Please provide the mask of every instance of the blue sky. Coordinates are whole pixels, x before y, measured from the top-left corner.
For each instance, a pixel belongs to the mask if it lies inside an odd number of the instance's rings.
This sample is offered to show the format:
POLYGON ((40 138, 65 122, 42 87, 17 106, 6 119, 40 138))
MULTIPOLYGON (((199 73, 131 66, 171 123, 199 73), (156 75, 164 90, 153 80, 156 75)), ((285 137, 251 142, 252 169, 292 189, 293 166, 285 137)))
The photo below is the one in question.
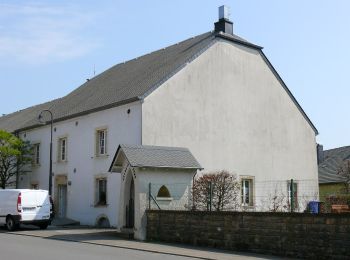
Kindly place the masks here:
POLYGON ((350 122, 347 117, 350 110, 349 62, 350 58, 350 1, 344 0, 329 1, 319 0, 293 0, 288 1, 266 0, 248 0, 224 1, 182 0, 170 1, 158 0, 136 1, 39 1, 8 1, 0 0, 0 89, 3 94, 0 104, 0 114, 7 114, 23 108, 63 96, 82 84, 88 78, 94 76, 94 67, 97 74, 116 64, 213 29, 213 24, 217 19, 217 7, 223 4, 230 6, 235 33, 248 40, 264 47, 265 53, 282 77, 289 88, 320 132, 317 140, 327 148, 350 145, 350 122))

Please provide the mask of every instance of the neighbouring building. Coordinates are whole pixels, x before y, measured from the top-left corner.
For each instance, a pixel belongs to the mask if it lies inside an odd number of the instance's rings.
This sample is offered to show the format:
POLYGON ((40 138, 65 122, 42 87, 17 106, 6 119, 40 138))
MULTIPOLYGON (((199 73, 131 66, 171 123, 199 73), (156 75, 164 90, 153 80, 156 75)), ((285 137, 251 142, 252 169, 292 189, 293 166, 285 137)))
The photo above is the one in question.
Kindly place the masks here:
MULTIPOLYGON (((215 31, 208 32, 123 63, 118 64, 86 82, 74 91, 61 98, 0 117, 0 128, 13 132, 34 144, 36 151, 31 174, 21 177, 20 187, 48 188, 50 125, 40 125, 36 119, 41 111, 48 109, 53 113, 53 194, 59 216, 72 218, 88 225, 103 223, 122 229, 125 223, 120 219, 128 214, 125 205, 131 193, 140 200, 144 193, 147 178, 142 177, 142 192, 129 183, 123 184, 123 169, 130 173, 128 181, 147 172, 157 180, 157 184, 169 185, 173 182, 191 182, 195 169, 204 167, 204 172, 226 169, 240 177, 242 193, 241 203, 244 210, 270 210, 271 200, 277 192, 288 201, 292 197, 298 200, 296 210, 304 210, 306 200, 318 199, 318 183, 316 141, 317 130, 258 45, 252 43, 234 34, 233 25, 224 12, 220 12, 219 21, 215 23, 215 31), (156 146, 166 149, 184 147, 189 149, 186 156, 192 156, 200 163, 189 170, 177 165, 178 169, 165 170, 157 165, 126 165, 128 147, 138 147, 143 151, 156 146), (116 172, 108 172, 118 147, 120 147, 115 166, 116 172), (176 175, 173 171, 181 171, 182 180, 167 177, 176 175)), ((160 185, 161 193, 173 192, 170 188, 160 185)), ((144 235, 140 233, 135 237, 143 239, 144 235)))
POLYGON ((347 193, 347 186, 346 179, 343 175, 339 174, 340 170, 344 165, 345 161, 350 160, 350 146, 346 146, 327 150, 323 150, 321 145, 319 148, 319 164, 318 166, 319 182, 320 200, 325 202, 327 197, 331 196, 335 197, 340 195, 341 196, 347 193))

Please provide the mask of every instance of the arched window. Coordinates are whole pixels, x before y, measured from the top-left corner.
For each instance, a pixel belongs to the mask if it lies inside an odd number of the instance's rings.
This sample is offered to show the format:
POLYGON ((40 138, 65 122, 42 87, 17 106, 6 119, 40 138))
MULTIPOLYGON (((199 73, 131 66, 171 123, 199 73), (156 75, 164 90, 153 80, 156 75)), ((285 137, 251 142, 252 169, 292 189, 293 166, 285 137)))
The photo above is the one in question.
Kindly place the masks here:
POLYGON ((164 184, 163 186, 161 186, 158 192, 157 197, 162 198, 169 198, 171 197, 170 193, 168 189, 164 184))

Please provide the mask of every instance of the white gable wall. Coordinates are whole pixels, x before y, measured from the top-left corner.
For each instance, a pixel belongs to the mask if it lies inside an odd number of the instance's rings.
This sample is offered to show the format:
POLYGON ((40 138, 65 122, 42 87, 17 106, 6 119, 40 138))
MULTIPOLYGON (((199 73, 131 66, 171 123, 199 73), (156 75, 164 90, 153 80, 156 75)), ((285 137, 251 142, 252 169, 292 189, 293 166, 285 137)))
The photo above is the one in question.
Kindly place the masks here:
MULTIPOLYGON (((120 178, 120 174, 109 174, 108 170, 116 150, 121 143, 128 144, 141 144, 141 104, 137 102, 101 111, 61 122, 54 123, 55 132, 53 132, 53 171, 55 176, 53 178, 53 192, 55 192, 55 177, 58 175, 66 175, 71 184, 67 186, 68 190, 68 200, 67 217, 78 220, 83 224, 94 225, 98 216, 105 214, 108 218, 112 226, 116 226, 118 213, 119 200, 120 178), (95 207, 95 176, 107 177, 107 206, 95 207), (95 133, 97 128, 107 128, 107 156, 95 157, 95 133), (67 137, 67 162, 57 162, 58 138, 63 136, 67 137), (130 115, 126 112, 130 109, 130 115)), ((21 187, 30 187, 30 183, 38 183, 40 189, 48 189, 50 126, 43 126, 43 127, 22 132, 20 135, 23 139, 41 143, 41 163, 40 167, 33 168, 33 172, 22 178, 21 187)))
MULTIPOLYGON (((156 200, 157 199, 156 195, 162 185, 166 186, 170 192, 170 194, 173 198, 173 200, 168 202, 162 202, 158 200, 161 209, 185 210, 188 209, 188 198, 193 177, 198 170, 188 169, 144 168, 136 168, 135 192, 136 196, 135 203, 135 238, 137 239, 146 240, 146 231, 147 221, 145 212, 148 208, 149 183, 153 189, 152 193, 156 200)), ((153 209, 157 209, 152 200, 151 204, 153 209)))
POLYGON ((146 98, 142 106, 142 145, 182 146, 188 147, 206 171, 226 169, 239 175, 248 175, 255 176, 255 181, 262 181, 294 179, 312 179, 317 181, 316 147, 315 134, 313 130, 263 59, 258 51, 225 41, 221 41, 215 44, 171 78, 146 98))

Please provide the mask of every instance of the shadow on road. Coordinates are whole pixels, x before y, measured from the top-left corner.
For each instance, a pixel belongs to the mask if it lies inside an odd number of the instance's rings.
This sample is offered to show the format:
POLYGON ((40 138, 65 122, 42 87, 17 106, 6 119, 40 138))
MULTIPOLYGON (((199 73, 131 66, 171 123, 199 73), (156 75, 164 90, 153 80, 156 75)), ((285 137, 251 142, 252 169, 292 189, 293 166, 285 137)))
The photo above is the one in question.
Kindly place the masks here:
MULTIPOLYGON (((186 250, 199 250, 205 253, 206 252, 209 254, 213 253, 233 255, 240 255, 243 257, 249 257, 261 259, 281 259, 279 257, 259 255, 245 252, 237 252, 226 250, 212 248, 191 246, 191 245, 156 242, 150 242, 133 240, 129 240, 124 237, 121 237, 116 230, 91 229, 73 228, 66 228, 51 226, 46 230, 40 230, 38 227, 30 225, 21 225, 21 228, 16 232, 8 232, 15 235, 19 235, 39 237, 44 239, 59 240, 69 242, 76 242, 94 244, 104 246, 123 248, 127 249, 145 251, 150 251, 168 254, 171 250, 172 254, 178 254, 175 252, 179 252, 179 255, 184 255, 186 250)), ((0 233, 4 233, 7 232, 6 227, 0 227, 0 233)))

